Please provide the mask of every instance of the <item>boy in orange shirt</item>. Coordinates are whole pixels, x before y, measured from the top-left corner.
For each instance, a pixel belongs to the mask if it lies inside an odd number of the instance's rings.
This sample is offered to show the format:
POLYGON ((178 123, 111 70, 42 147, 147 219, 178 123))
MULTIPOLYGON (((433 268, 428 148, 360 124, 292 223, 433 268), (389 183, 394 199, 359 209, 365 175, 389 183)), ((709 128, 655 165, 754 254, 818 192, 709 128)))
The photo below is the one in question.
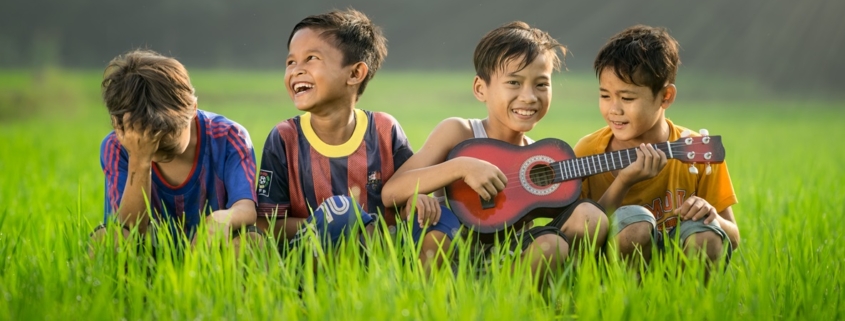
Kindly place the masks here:
MULTIPOLYGON (((665 29, 639 25, 629 28, 612 37, 600 51, 593 65, 600 82, 600 110, 607 126, 581 139, 573 149, 578 157, 638 147, 637 160, 624 169, 595 175, 583 180, 581 196, 597 200, 610 214, 620 252, 624 258, 630 259, 636 251, 649 248, 653 245, 662 250, 665 238, 678 237, 687 253, 703 251, 712 262, 722 255, 724 243, 729 240, 732 250, 739 246, 739 233, 731 207, 737 201, 725 163, 711 164, 710 173, 704 164, 697 164, 699 175, 690 174, 689 165, 676 161, 668 162, 665 154, 651 145, 680 139, 688 129, 675 124, 665 117, 665 112, 675 100, 677 89, 674 83, 679 64, 678 43, 665 29)), ((653 254, 648 250, 642 250, 642 258, 648 262, 653 254)))

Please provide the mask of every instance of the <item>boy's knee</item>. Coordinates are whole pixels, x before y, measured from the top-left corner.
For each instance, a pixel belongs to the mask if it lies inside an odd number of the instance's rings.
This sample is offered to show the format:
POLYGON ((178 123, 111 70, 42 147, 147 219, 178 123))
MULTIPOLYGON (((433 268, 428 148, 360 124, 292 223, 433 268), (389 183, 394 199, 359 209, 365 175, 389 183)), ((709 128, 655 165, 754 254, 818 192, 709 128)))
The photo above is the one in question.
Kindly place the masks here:
POLYGON ((704 252, 710 260, 717 260, 722 254, 724 242, 723 237, 713 231, 705 231, 692 234, 684 241, 684 249, 689 253, 704 252))
POLYGON ((616 236, 619 244, 620 248, 625 249, 631 247, 638 246, 643 247, 651 245, 653 232, 653 226, 650 222, 644 221, 631 223, 620 230, 616 236))
POLYGON ((451 244, 451 240, 446 234, 441 231, 435 230, 431 230, 424 235, 423 240, 421 246, 421 254, 426 258, 433 258, 441 251, 446 252, 451 244))
POLYGON ((555 234, 545 234, 535 238, 530 248, 534 251, 541 253, 543 257, 553 265, 558 264, 562 264, 569 255, 569 246, 564 238, 555 234))

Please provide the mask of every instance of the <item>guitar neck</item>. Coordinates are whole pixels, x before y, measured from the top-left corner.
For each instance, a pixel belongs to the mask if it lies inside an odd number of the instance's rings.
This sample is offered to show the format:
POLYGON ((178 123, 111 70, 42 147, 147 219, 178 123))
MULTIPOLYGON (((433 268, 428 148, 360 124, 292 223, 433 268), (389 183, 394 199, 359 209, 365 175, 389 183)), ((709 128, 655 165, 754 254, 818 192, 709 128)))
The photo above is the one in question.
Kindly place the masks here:
MULTIPOLYGON (((620 169, 624 168, 636 161, 637 157, 636 148, 630 148, 628 149, 576 158, 563 161, 555 162, 549 164, 553 169, 555 173, 555 183, 590 176, 601 173, 620 169)), ((678 157, 672 150, 670 143, 651 144, 653 147, 664 152, 669 159, 678 157)))

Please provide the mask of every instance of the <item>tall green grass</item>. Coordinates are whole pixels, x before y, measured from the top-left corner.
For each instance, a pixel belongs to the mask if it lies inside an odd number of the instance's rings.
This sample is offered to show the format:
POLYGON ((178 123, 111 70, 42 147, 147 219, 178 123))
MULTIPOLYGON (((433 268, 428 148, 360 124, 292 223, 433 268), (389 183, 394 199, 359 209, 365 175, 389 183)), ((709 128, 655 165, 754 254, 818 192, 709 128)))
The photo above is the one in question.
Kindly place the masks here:
MULTIPOLYGON (((157 260, 125 250, 115 253, 108 247, 101 247, 93 259, 88 258, 89 232, 103 219, 103 179, 98 157, 100 142, 109 130, 109 121, 98 98, 99 72, 54 72, 42 85, 38 112, 0 120, 0 320, 69 319, 286 319, 320 320, 333 319, 471 319, 588 319, 619 320, 652 318, 702 320, 743 319, 791 319, 835 320, 845 318, 842 227, 845 181, 841 101, 782 100, 752 92, 745 97, 720 98, 717 89, 679 87, 679 98, 667 113, 678 124, 724 136, 729 167, 739 201, 734 207, 743 242, 726 269, 704 284, 702 265, 675 252, 659 257, 640 277, 611 257, 573 259, 552 283, 539 290, 523 264, 506 258, 477 275, 467 251, 460 251, 456 274, 442 269, 426 279, 417 263, 415 249, 400 237, 375 240, 365 253, 351 242, 334 254, 321 255, 317 261, 303 259, 313 247, 281 255, 249 246, 238 259, 231 248, 202 245, 181 255, 157 254, 157 260), (50 91, 73 93, 55 97, 50 91), (680 272, 678 264, 686 262, 687 268, 680 272)), ((420 147, 433 127, 446 116, 483 117, 487 110, 470 95, 471 73, 379 73, 360 101, 360 108, 390 112, 401 122, 414 148, 420 147)), ((202 109, 221 113, 243 124, 251 133, 258 156, 267 134, 275 123, 297 114, 284 93, 281 74, 201 71, 192 73, 202 109)), ((530 135, 534 138, 557 137, 572 143, 603 125, 595 100, 595 81, 592 76, 563 74, 555 80, 552 110, 530 135)), ((36 88, 28 72, 0 74, 1 91, 21 94, 36 88)))

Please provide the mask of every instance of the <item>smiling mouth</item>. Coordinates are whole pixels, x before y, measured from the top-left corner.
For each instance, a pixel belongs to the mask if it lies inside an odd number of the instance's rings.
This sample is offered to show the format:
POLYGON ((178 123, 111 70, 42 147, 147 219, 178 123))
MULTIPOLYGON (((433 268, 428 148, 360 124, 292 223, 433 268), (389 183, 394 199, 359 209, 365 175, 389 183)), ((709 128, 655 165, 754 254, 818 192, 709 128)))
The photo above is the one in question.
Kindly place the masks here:
POLYGON ((308 83, 300 82, 299 83, 295 83, 292 87, 295 94, 296 95, 306 92, 314 88, 314 85, 308 83))
POLYGON ((610 121, 611 124, 615 126, 622 126, 627 124, 627 122, 610 121))
POLYGON ((518 115, 523 116, 532 116, 538 112, 536 110, 518 109, 513 109, 512 112, 518 115))

